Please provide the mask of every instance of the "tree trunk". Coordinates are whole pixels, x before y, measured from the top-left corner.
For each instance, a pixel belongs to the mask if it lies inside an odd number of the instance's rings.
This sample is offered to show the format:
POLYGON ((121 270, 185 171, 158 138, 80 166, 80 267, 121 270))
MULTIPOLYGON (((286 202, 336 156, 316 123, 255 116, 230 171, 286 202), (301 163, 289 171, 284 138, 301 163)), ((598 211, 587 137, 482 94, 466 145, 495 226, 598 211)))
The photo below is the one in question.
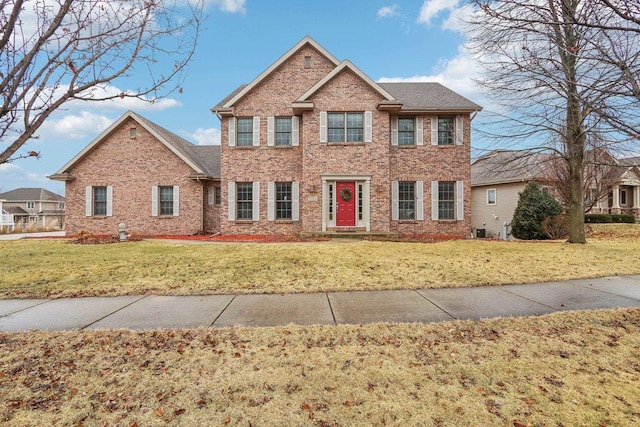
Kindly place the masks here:
MULTIPOLYGON (((569 219, 568 243, 586 243, 584 224, 584 208, 583 185, 583 166, 582 155, 573 153, 574 150, 570 150, 570 154, 568 159, 569 167, 569 180, 570 192, 568 215, 569 219)), ((577 151, 578 147, 572 147, 577 151)))

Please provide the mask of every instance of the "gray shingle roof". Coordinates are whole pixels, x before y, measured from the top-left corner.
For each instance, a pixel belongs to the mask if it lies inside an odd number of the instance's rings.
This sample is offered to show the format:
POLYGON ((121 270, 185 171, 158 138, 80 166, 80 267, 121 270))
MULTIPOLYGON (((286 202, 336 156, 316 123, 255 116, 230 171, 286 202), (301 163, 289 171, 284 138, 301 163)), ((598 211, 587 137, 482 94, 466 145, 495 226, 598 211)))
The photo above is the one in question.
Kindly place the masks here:
POLYGON ((243 90, 248 84, 242 84, 218 103, 217 105, 212 108, 213 113, 214 112, 219 109, 223 108, 223 106, 237 94, 243 90))
POLYGON ((548 169, 551 164, 552 158, 551 154, 535 152, 514 150, 515 151, 503 150, 497 150, 489 153, 475 160, 471 166, 471 182, 472 186, 518 182, 523 182, 548 179, 548 169))
POLYGON ((193 154, 193 157, 197 158, 208 175, 214 178, 220 178, 221 174, 220 159, 221 153, 219 145, 192 145, 190 148, 193 154))
POLYGON ((54 201, 64 202, 66 198, 43 188, 18 188, 0 194, 0 199, 4 199, 10 202, 43 201, 41 202, 54 201))
POLYGON ((400 83, 377 83, 383 88, 397 99, 403 102, 402 110, 466 110, 470 111, 481 110, 482 107, 442 85, 434 82, 404 82, 400 83))

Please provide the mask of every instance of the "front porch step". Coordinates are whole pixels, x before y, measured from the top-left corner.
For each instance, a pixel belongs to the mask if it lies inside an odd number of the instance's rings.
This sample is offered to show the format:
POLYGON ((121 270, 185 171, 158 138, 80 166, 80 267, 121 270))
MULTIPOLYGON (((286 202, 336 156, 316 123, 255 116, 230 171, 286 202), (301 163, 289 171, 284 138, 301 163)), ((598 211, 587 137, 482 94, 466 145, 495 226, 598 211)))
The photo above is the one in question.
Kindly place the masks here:
POLYGON ((324 232, 316 231, 303 231, 298 235, 302 238, 343 238, 362 239, 366 237, 385 237, 390 238, 397 237, 397 233, 393 232, 385 231, 372 231, 368 232, 364 231, 328 231, 324 232))

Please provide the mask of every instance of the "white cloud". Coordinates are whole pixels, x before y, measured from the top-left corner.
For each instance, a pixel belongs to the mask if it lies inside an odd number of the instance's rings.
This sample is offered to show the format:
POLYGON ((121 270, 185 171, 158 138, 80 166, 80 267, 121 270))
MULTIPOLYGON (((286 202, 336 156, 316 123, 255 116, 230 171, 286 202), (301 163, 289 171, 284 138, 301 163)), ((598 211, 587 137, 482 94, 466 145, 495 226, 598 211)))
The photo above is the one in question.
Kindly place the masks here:
POLYGON ((391 5, 393 6, 387 6, 380 8, 377 12, 377 19, 381 19, 399 15, 398 10, 399 6, 396 4, 391 5))
POLYGON ((38 131, 37 134, 45 136, 47 140, 52 140, 58 138, 76 140, 95 136, 110 126, 113 120, 107 116, 86 111, 82 111, 77 114, 68 114, 58 119, 48 119, 38 131))
POLYGON ((221 134, 220 129, 214 128, 198 128, 195 132, 191 133, 185 132, 184 133, 187 137, 192 139, 196 141, 198 145, 220 145, 221 141, 221 134))
POLYGON ((245 4, 246 0, 207 0, 206 3, 208 5, 212 5, 217 6, 220 10, 224 12, 235 13, 246 13, 245 4))
POLYGON ((417 22, 422 23, 427 25, 431 25, 433 19, 437 16, 444 11, 451 11, 455 10, 458 6, 460 0, 425 0, 421 8, 419 16, 417 22))

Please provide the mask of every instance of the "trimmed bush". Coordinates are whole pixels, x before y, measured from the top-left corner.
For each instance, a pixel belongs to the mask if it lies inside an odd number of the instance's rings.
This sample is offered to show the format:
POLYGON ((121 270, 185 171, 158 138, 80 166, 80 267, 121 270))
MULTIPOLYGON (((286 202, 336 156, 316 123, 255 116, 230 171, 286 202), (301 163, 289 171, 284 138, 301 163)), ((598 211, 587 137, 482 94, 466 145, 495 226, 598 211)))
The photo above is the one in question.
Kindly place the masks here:
POLYGON ((613 221, 612 216, 608 214, 585 214, 585 223, 612 223, 613 221))
POLYGON ((520 193, 520 197, 511 223, 513 236, 520 239, 529 240, 537 239, 543 240, 548 238, 542 229, 542 222, 548 217, 558 216, 564 210, 559 202, 550 195, 542 191, 541 187, 537 183, 532 182, 520 193))
POLYGON ((613 214, 611 215, 612 219, 612 222, 617 223, 635 223, 635 217, 632 215, 627 214, 621 215, 613 214))

